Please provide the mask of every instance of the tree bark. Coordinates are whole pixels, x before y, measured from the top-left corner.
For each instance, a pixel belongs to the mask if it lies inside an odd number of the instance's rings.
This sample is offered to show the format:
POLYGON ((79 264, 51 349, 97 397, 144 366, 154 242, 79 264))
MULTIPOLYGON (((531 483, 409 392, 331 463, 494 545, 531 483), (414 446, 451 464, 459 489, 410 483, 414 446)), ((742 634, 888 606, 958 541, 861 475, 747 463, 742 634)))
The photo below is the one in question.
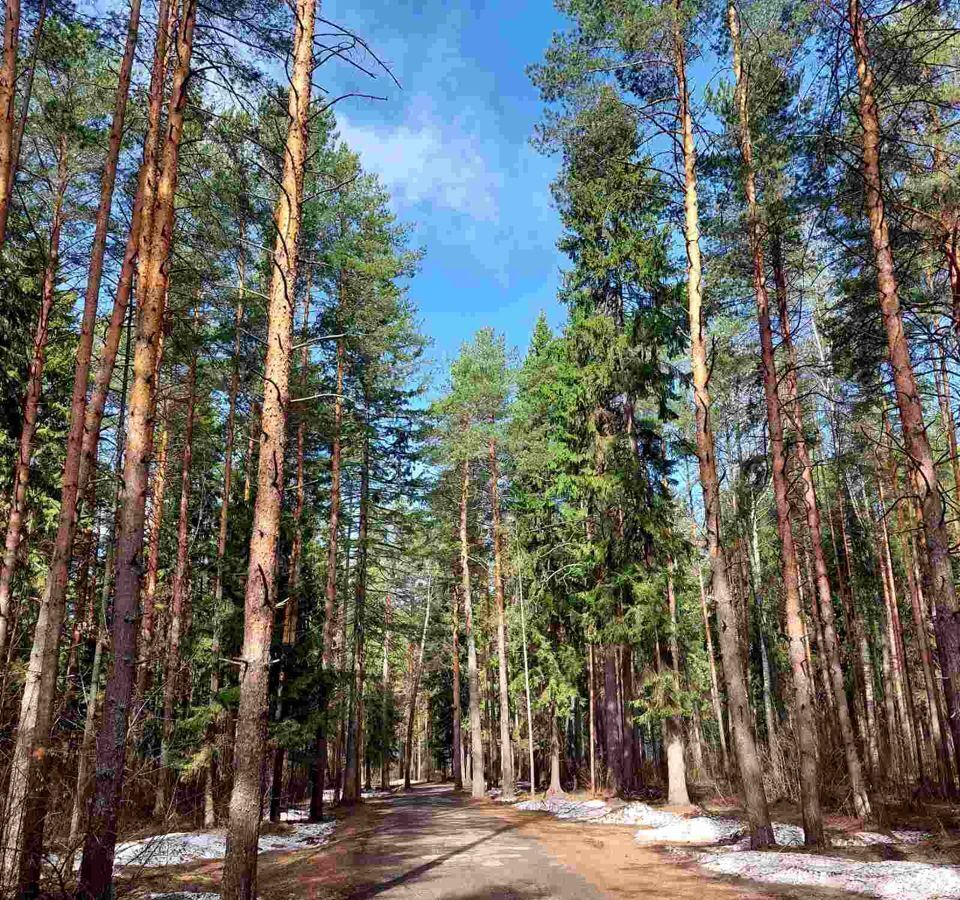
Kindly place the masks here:
POLYGON ((460 684, 459 615, 459 586, 454 586, 452 600, 452 694, 453 716, 452 764, 454 785, 455 790, 459 791, 463 789, 462 743, 461 724, 462 714, 461 707, 460 684))
MULTIPOLYGON (((321 665, 323 672, 329 672, 333 651, 337 586, 337 565, 341 480, 341 438, 343 414, 343 389, 345 362, 345 352, 342 338, 337 345, 336 395, 334 400, 333 433, 331 448, 331 486, 328 528, 327 565, 325 592, 324 619, 322 636, 321 665)), ((317 735, 317 756, 313 769, 309 821, 319 821, 322 817, 324 784, 328 758, 328 741, 324 725, 321 725, 317 735)))
POLYGON ((4 21, 3 54, 3 63, 0 69, 0 250, 4 246, 7 222, 12 195, 13 179, 13 155, 17 62, 21 7, 20 0, 7 0, 4 21))
POLYGON ((276 595, 276 561, 283 491, 283 474, 293 323, 292 298, 295 292, 298 246, 303 194, 303 172, 306 160, 313 64, 313 43, 316 0, 296 0, 294 16, 293 67, 288 106, 288 126, 281 188, 275 214, 276 235, 268 307, 268 329, 258 474, 245 601, 242 677, 235 752, 235 777, 230 806, 226 854, 221 891, 222 900, 254 900, 256 891, 257 847, 261 815, 260 780, 266 734, 270 651, 276 595))
POLYGON ((504 584, 502 565, 502 532, 499 487, 499 473, 496 442, 492 437, 489 442, 490 494, 492 525, 493 571, 494 590, 497 618, 497 636, 499 663, 499 687, 502 799, 511 801, 515 796, 515 779, 510 734, 509 692, 504 584))
POLYGON ((154 813, 157 818, 165 816, 171 799, 172 777, 170 770, 170 744, 173 738, 175 709, 180 697, 181 667, 182 663, 181 648, 185 636, 189 599, 189 548, 190 502, 192 478, 193 436, 195 422, 197 351, 195 346, 190 363, 187 378, 187 403, 183 437, 176 562, 172 582, 172 592, 167 637, 164 648, 165 666, 163 691, 162 728, 159 775, 154 813))
MULTIPOLYGON (((42 849, 42 830, 46 809, 45 771, 44 758, 52 720, 59 645, 65 610, 41 602, 35 627, 34 639, 22 694, 20 714, 7 787, 5 824, 0 873, 1 886, 12 888, 17 879, 29 895, 30 885, 38 882, 42 849)), ((64 219, 63 206, 68 180, 66 136, 62 136, 59 145, 57 172, 47 258, 43 278, 40 309, 34 336, 18 449, 14 470, 14 483, 0 575, 0 624, 9 622, 11 590, 22 533, 44 370, 50 318, 55 300, 59 266, 60 237, 64 219)), ((8 632, 0 649, 5 655, 10 637, 8 632)))
POLYGON ((674 37, 674 62, 679 101, 678 116, 683 149, 685 222, 684 233, 687 252, 687 285, 691 339, 691 359, 694 388, 697 453, 705 513, 708 552, 711 564, 712 591, 718 620, 718 631, 734 742, 750 828, 752 849, 760 849, 775 844, 752 724, 736 615, 727 573, 727 560, 720 538, 720 491, 712 423, 705 327, 702 305, 702 262, 699 243, 700 238, 696 171, 696 152, 686 73, 685 45, 678 6, 674 37))
POLYGON ((805 424, 799 398, 796 352, 791 334, 781 236, 777 231, 772 236, 772 258, 782 341, 787 357, 788 368, 785 379, 786 407, 794 433, 795 449, 801 470, 803 499, 814 569, 815 602, 819 614, 834 709, 836 713, 843 747, 855 814, 861 818, 869 818, 872 812, 847 696, 837 633, 831 586, 823 548, 822 521, 814 482, 812 461, 805 437, 805 424))
POLYGON ((26 72, 26 82, 23 89, 21 101, 20 113, 15 127, 12 148, 12 157, 9 176, 10 180, 9 190, 12 195, 19 166, 22 144, 28 118, 37 62, 47 16, 48 8, 47 0, 40 0, 37 24, 33 33, 33 44, 26 72))
POLYGON ((470 460, 464 460, 460 508, 460 518, 459 527, 461 580, 464 608, 468 658, 469 708, 471 751, 471 795, 477 799, 484 798, 486 791, 481 724, 480 691, 469 562, 468 523, 468 505, 470 482, 470 460))
POLYGON ((866 207, 877 272, 878 299, 887 338, 888 352, 907 456, 919 475, 921 518, 926 545, 923 569, 927 595, 933 605, 935 630, 954 746, 960 748, 960 621, 945 513, 935 461, 925 428, 922 405, 903 322, 888 226, 880 164, 880 128, 874 76, 863 14, 858 0, 848 0, 849 26, 859 82, 859 115, 862 131, 862 172, 866 207))
POLYGON ((164 145, 151 218, 154 228, 146 229, 146 214, 140 236, 138 294, 139 317, 123 477, 123 488, 117 540, 117 570, 112 631, 113 658, 107 679, 104 707, 104 723, 97 740, 97 776, 90 809, 90 824, 84 847, 80 879, 80 897, 100 899, 110 895, 120 800, 122 792, 130 700, 133 689, 139 630, 137 620, 141 582, 141 562, 149 464, 152 456, 155 408, 156 362, 161 340, 169 271, 167 263, 172 242, 180 147, 183 130, 196 16, 196 0, 184 0, 177 43, 164 145))
POLYGON ((404 788, 409 790, 411 786, 410 774, 413 733, 418 692, 422 673, 424 652, 429 620, 432 580, 428 582, 427 601, 417 663, 412 681, 406 735, 404 755, 404 788))
MULTIPOLYGON (((522 578, 518 574, 518 590, 521 619, 521 636, 523 647, 525 691, 528 732, 528 738, 530 791, 531 795, 536 794, 536 777, 534 759, 534 740, 528 658, 522 578)), ((594 762, 594 744, 591 742, 591 761, 592 767, 594 762)), ((591 705, 591 725, 593 722, 593 709, 591 705)), ((594 735, 591 731, 591 741, 594 735)))
POLYGON ((781 566, 794 693, 794 712, 799 735, 801 803, 806 846, 822 846, 825 841, 819 795, 818 740, 813 689, 807 665, 795 543, 791 524, 783 422, 781 416, 764 258, 759 205, 757 199, 749 122, 748 87, 744 79, 741 55, 739 17, 732 2, 728 7, 728 21, 732 39, 744 188, 747 205, 749 239, 753 268, 753 283, 761 343, 762 373, 770 447, 777 524, 781 547, 781 566))
MULTIPOLYGON (((690 804, 687 783, 682 721, 679 716, 671 716, 664 723, 664 734, 667 752, 668 774, 668 804, 686 806, 690 804)), ((673 580, 673 559, 668 562, 667 583, 668 610, 670 622, 670 639, 671 667, 674 691, 679 699, 681 687, 680 681, 679 658, 680 654, 678 632, 677 603, 673 580)))

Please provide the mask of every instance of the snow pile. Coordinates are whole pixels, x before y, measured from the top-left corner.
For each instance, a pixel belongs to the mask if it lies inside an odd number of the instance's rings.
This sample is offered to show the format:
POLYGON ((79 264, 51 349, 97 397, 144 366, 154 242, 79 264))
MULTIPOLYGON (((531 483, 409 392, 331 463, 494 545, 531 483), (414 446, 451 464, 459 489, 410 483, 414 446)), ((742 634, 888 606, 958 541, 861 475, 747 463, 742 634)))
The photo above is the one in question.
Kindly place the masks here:
POLYGON ((655 827, 642 829, 636 832, 635 839, 638 843, 682 843, 713 844, 739 837, 744 833, 744 824, 738 820, 700 816, 685 818, 677 816, 676 821, 655 827))
MULTIPOLYGON (((220 831, 174 833, 118 844, 116 849, 115 866, 159 867, 177 865, 196 861, 224 858, 226 849, 226 834, 220 831)), ((291 832, 282 834, 262 834, 259 840, 259 851, 298 850, 320 845, 328 839, 336 826, 334 821, 296 825, 291 832)))
POLYGON ((220 895, 217 893, 204 892, 198 893, 183 891, 175 891, 177 892, 154 893, 148 895, 149 900, 220 900, 220 895))
POLYGON ((658 810, 642 802, 632 802, 606 813, 600 820, 603 824, 632 825, 642 825, 650 827, 658 827, 672 824, 681 819, 677 814, 658 810))
POLYGON ((765 882, 844 890, 892 900, 960 900, 960 867, 906 862, 858 862, 845 859, 814 855, 752 851, 701 853, 698 858, 701 866, 714 873, 737 876, 765 882))
MULTIPOLYGON (((778 845, 784 847, 799 847, 804 845, 804 832, 801 827, 782 823, 773 823, 775 840, 778 845)), ((742 838, 733 846, 737 849, 750 850, 750 837, 745 823, 740 823, 742 838)))
POLYGON ((602 818, 608 813, 608 806, 604 800, 590 800, 582 801, 565 799, 558 797, 553 797, 542 800, 526 800, 515 805, 516 809, 527 811, 538 811, 547 812, 561 819, 576 820, 593 820, 602 818))

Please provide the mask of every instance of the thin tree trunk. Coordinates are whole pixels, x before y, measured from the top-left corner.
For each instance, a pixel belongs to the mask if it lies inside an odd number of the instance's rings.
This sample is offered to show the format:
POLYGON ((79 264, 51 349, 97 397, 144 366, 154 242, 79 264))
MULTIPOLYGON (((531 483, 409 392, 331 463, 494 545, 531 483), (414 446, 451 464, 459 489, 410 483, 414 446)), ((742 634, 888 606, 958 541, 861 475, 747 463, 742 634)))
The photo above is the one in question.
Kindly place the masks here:
POLYGON ((13 155, 17 62, 21 7, 20 0, 7 0, 4 21, 3 54, 3 63, 0 69, 0 250, 4 246, 7 222, 12 195, 13 177, 13 155))
POLYGON ((823 632, 823 644, 832 693, 832 705, 836 713, 843 747, 855 815, 868 819, 872 812, 857 745, 846 690, 837 634, 831 587, 823 547, 822 523, 813 475, 812 461, 805 438, 805 425, 799 399, 796 352, 793 344, 788 311, 785 273, 780 233, 776 232, 772 239, 772 258, 782 340, 787 356, 788 370, 785 377, 786 407, 794 433, 795 449, 801 470, 803 499, 814 569, 814 589, 819 621, 823 632))
POLYGON ((10 181, 9 190, 12 195, 19 166, 22 144, 28 119, 37 62, 47 16, 48 6, 47 0, 41 0, 38 10, 38 20, 33 35, 33 45, 31 49, 30 59, 26 69, 26 81, 22 94, 20 112, 15 128, 12 149, 12 158, 9 177, 10 181))
POLYGON ((499 666, 500 740, 501 748, 501 781, 502 799, 509 801, 515 797, 515 776, 513 768, 513 757, 510 740, 509 690, 504 585, 502 566, 502 533, 499 488, 499 474, 496 442, 493 438, 489 441, 490 493, 492 524, 493 571, 494 590, 497 618, 497 635, 499 666))
MULTIPOLYGON (((233 366, 229 390, 224 453, 222 491, 213 589, 214 603, 213 618, 213 635, 211 645, 212 664, 210 678, 210 701, 215 703, 221 687, 221 673, 220 660, 223 622, 225 615, 223 592, 224 569, 232 488, 234 447, 236 436, 236 408, 240 377, 239 363, 245 296, 245 254, 241 247, 238 265, 238 293, 235 314, 234 349, 233 366)), ((217 744, 217 724, 214 720, 208 729, 208 757, 205 776, 204 811, 204 825, 208 828, 215 827, 217 818, 216 803, 216 787, 217 773, 215 749, 217 744)), ((245 229, 241 223, 241 235, 245 229)))
POLYGON ((254 900, 256 892, 257 848, 261 815, 260 780, 266 734, 270 651, 276 595, 276 564, 283 490, 283 462, 286 444, 286 419, 289 396, 289 371, 292 352, 293 311, 290 299, 295 293, 298 247, 313 68, 313 44, 316 0, 296 0, 293 48, 293 66, 288 105, 288 124, 281 189, 274 217, 276 232, 268 307, 268 328, 256 501, 254 512, 245 601, 243 660, 235 755, 235 778, 230 803, 227 845, 221 891, 222 900, 254 900))
POLYGON ((112 631, 113 657, 107 680, 104 707, 104 726, 98 734, 95 790, 91 801, 90 822, 81 865, 80 896, 100 899, 110 895, 120 800, 122 791, 130 698, 133 690, 139 631, 136 620, 139 606, 145 510, 149 464, 152 457, 155 407, 156 363, 165 308, 169 270, 167 265, 172 241, 179 163, 196 17, 196 0, 184 0, 172 82, 166 136, 151 218, 154 228, 142 228, 139 256, 138 297, 139 318, 123 477, 123 490, 117 540, 117 570, 112 631))
POLYGON ((458 791, 463 790, 462 731, 461 726, 462 714, 461 707, 460 684, 459 616, 459 586, 454 586, 452 600, 452 688, 453 718, 452 729, 453 733, 452 750, 452 761, 454 788, 458 791))
POLYGON ((552 797, 564 794, 561 782, 560 771, 560 749, 559 730, 557 726, 556 702, 552 701, 549 710, 551 724, 550 729, 550 779, 547 791, 547 796, 552 797))
MULTIPOLYGON (((295 497, 292 526, 293 534, 289 563, 287 598, 284 607, 284 618, 282 634, 282 644, 285 649, 280 665, 279 680, 275 702, 275 718, 277 722, 282 721, 288 662, 286 658, 296 644, 299 615, 299 583, 303 542, 302 521, 305 497, 304 473, 305 421, 302 413, 298 421, 296 442, 297 454, 295 497)), ((309 359, 309 349, 308 336, 312 286, 312 269, 310 269, 305 280, 301 334, 301 347, 299 388, 301 396, 305 396, 309 359)), ((279 822, 281 813, 285 750, 281 744, 274 747, 269 816, 271 822, 279 822)))
MULTIPOLYGON (((528 655, 525 622, 525 612, 523 598, 523 586, 522 577, 518 576, 518 593, 520 606, 521 624, 521 637, 523 646, 526 710, 527 715, 530 780, 530 795, 536 794, 536 777, 534 759, 534 740, 529 671, 528 655)), ((591 759, 593 762, 593 742, 591 748, 591 759)), ((593 721, 593 710, 591 706, 591 724, 593 721)))
POLYGON ((170 768, 170 745, 173 737, 175 709, 180 697, 181 667, 182 663, 181 648, 185 635, 189 601, 189 549, 190 503, 192 479, 193 436, 195 422, 197 351, 194 347, 187 378, 187 396, 181 465, 181 478, 177 538, 177 554, 172 583, 172 592, 167 637, 164 648, 165 670, 164 674, 160 760, 160 768, 154 813, 157 818, 165 816, 171 799, 172 775, 170 768))
POLYGON ((859 115, 862 131, 862 169, 866 206, 877 271, 878 298, 887 337, 888 350, 906 452, 919 475, 921 517, 926 545, 923 569, 927 596, 933 605, 937 644, 955 748, 960 746, 960 619, 950 553, 950 543, 935 461, 925 427, 923 409, 905 332, 887 220, 880 166, 880 129, 874 77, 863 14, 858 0, 848 0, 849 24, 859 83, 859 115))
MULTIPOLYGON (((46 811, 45 764, 46 747, 52 722, 59 645, 65 610, 41 602, 35 627, 34 639, 22 694, 20 714, 8 781, 0 886, 12 888, 18 879, 23 893, 31 895, 33 885, 38 884, 42 849, 43 823, 46 811)), ((50 319, 56 297, 64 198, 68 182, 66 138, 61 136, 48 253, 42 284, 41 306, 35 332, 24 405, 20 438, 14 471, 14 483, 0 575, 0 624, 9 622, 11 588, 22 534, 27 488, 31 473, 33 448, 42 386, 50 319)), ((6 653, 5 643, 0 643, 0 652, 6 653)), ((9 632, 2 637, 9 643, 9 632)))
POLYGON ((361 466, 357 546, 356 578, 354 600, 354 661, 347 728, 343 793, 342 802, 347 805, 358 803, 361 799, 360 781, 361 763, 364 754, 363 725, 365 674, 365 605, 368 549, 370 461, 369 456, 369 436, 364 434, 361 466))
POLYGON ((747 91, 741 57, 739 19, 732 2, 728 7, 728 21, 732 38, 744 187, 747 203, 748 225, 753 268, 753 283, 760 334, 763 380, 770 447, 776 514, 781 547, 781 566, 794 693, 794 711, 798 728, 802 814, 806 846, 822 846, 825 841, 819 795, 818 744, 814 697, 806 656, 795 544, 790 515, 783 422, 781 417, 762 241, 760 215, 756 193, 747 91))
POLYGON ((468 505, 470 482, 470 461, 464 459, 459 524, 461 579, 464 607, 468 660, 469 706, 471 753, 471 795, 477 799, 484 798, 486 791, 481 724, 480 691, 473 612, 471 581, 469 565, 468 520, 468 505))
POLYGON ((711 406, 704 316, 702 306, 702 272, 696 170, 696 152, 686 73, 686 53, 678 3, 674 38, 674 60, 679 102, 678 116, 683 148, 685 225, 684 229, 687 257, 689 319, 691 336, 691 363, 694 387, 697 452, 704 505, 708 552, 711 564, 712 591, 718 619, 718 631, 734 742, 750 828, 752 849, 760 849, 775 844, 752 724, 736 615, 727 574, 727 559, 720 540, 720 491, 711 418, 711 406))
MULTIPOLYGON (((679 716, 671 716, 664 723, 664 734, 667 752, 668 774, 668 804, 686 806, 690 804, 687 783, 682 721, 679 716)), ((672 559, 668 561, 667 588, 668 610, 670 622, 670 648, 673 685, 676 696, 680 696, 679 646, 677 608, 677 603, 673 579, 674 564, 672 559)))
MULTIPOLYGON (((341 481, 341 438, 343 414, 343 390, 345 363, 345 349, 341 338, 337 344, 336 393, 334 400, 333 433, 331 448, 331 483, 327 546, 327 563, 321 655, 321 669, 328 673, 332 659, 337 591, 337 563, 341 481)), ((322 817, 324 784, 328 758, 328 738, 322 724, 317 735, 317 757, 313 770, 309 820, 318 822, 322 817)))
POLYGON ((388 735, 390 723, 390 708, 392 704, 392 694, 390 680, 389 652, 390 648, 391 598, 388 593, 385 598, 383 646, 381 727, 382 737, 381 777, 381 790, 385 791, 389 790, 389 780, 390 760, 393 738, 393 734, 388 735))
POLYGON ((429 622, 430 607, 432 587, 432 579, 428 580, 427 599, 418 658, 412 681, 404 753, 404 788, 409 790, 411 786, 410 772, 413 735, 417 698, 422 672, 425 645, 429 622))

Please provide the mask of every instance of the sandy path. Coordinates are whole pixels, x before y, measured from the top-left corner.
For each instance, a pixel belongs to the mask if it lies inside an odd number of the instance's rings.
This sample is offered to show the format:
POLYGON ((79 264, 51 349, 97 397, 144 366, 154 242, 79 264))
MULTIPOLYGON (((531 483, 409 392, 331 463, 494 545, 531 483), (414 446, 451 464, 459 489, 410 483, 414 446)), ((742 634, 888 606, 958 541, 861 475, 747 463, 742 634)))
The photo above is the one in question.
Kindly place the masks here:
MULTIPOLYGON (((343 818, 330 845, 311 850, 261 854, 259 865, 259 893, 261 900, 533 900, 596 900, 642 896, 667 900, 813 900, 817 898, 849 896, 807 889, 758 888, 710 876, 656 849, 638 846, 633 840, 634 828, 563 822, 535 813, 525 813, 489 802, 475 802, 445 786, 430 785, 382 799, 369 800, 343 818)), ((149 879, 150 889, 217 890, 220 862, 172 870, 149 879)))

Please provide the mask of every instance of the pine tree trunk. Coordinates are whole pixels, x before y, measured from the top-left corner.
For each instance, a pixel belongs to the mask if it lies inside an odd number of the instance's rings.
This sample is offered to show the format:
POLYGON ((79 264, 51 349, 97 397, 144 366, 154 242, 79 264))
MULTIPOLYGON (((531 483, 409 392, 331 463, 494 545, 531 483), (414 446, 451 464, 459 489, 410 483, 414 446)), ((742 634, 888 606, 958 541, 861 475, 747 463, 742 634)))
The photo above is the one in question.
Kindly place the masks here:
POLYGON ((694 387, 697 453, 705 513, 708 552, 711 564, 712 591, 718 619, 718 631, 733 737, 750 829, 752 848, 759 849, 775 844, 752 725, 737 619, 727 573, 727 559, 721 543, 720 526, 720 492, 712 424, 705 328, 702 306, 702 275, 696 170, 696 153, 687 79, 684 38, 678 20, 674 36, 674 60, 679 102, 678 116, 683 148, 685 225, 684 230, 688 264, 688 294, 692 372, 694 387))
POLYGON ((172 776, 170 769, 170 744, 173 738, 175 709, 180 697, 182 655, 181 650, 185 634, 189 600, 189 550, 190 500, 192 480, 193 435, 195 422, 197 352, 195 348, 189 366, 187 381, 187 403, 181 464, 181 478, 177 538, 177 554, 172 583, 172 591, 167 638, 164 647, 165 670, 164 674, 160 760, 160 768, 154 813, 157 818, 165 817, 171 800, 172 776))
MULTIPOLYGON (((11 888, 18 882, 28 895, 39 879, 46 802, 45 765, 46 748, 52 723, 60 637, 66 609, 41 602, 35 627, 34 639, 22 694, 20 712, 7 789, 0 886, 11 888)), ((14 483, 0 575, 0 623, 9 622, 12 581, 22 534, 27 488, 31 473, 32 457, 43 378, 50 318, 56 297, 64 198, 68 183, 66 138, 61 136, 47 258, 42 285, 41 304, 33 342, 33 350, 24 403, 20 438, 14 470, 14 483)), ((0 644, 0 649, 5 655, 7 647, 0 644)))
POLYGON ((468 657, 469 708, 471 751, 471 795, 476 799, 484 798, 486 791, 480 703, 481 703, 475 631, 474 626, 471 581, 469 565, 468 520, 468 505, 470 482, 470 460, 464 460, 459 524, 461 580, 463 597, 468 657))
MULTIPOLYGON (((668 779, 668 803, 672 805, 686 806, 690 804, 687 783, 682 721, 679 716, 673 716, 664 721, 664 734, 667 747, 668 779)), ((671 665, 674 691, 679 699, 681 689, 679 663, 680 654, 678 632, 677 603, 673 580, 673 559, 668 561, 667 584, 667 594, 670 625, 670 641, 671 665)))
POLYGON ((389 790, 390 752, 392 748, 393 733, 388 735, 390 724, 390 708, 392 704, 392 695, 390 677, 389 653, 390 649, 391 597, 388 593, 385 598, 383 646, 382 678, 381 682, 382 692, 381 720, 382 752, 380 771, 380 786, 383 791, 389 790))
MULTIPOLYGON (((345 352, 342 338, 337 345, 336 394, 334 401, 333 432, 330 457, 331 475, 330 504, 328 524, 327 566, 325 590, 324 618, 321 653, 322 672, 329 672, 333 653, 337 584, 338 542, 340 509, 341 475, 341 438, 343 414, 343 392, 345 361, 345 352)), ((317 734, 316 760, 313 769, 309 821, 319 821, 322 817, 323 792, 328 760, 328 739, 322 725, 317 734)))
MULTIPOLYGON (((364 756, 363 723, 365 676, 365 610, 368 546, 370 476, 369 435, 364 435, 360 480, 356 573, 354 602, 354 671, 352 681, 346 739, 344 782, 342 801, 347 806, 361 801, 360 779, 361 771, 361 762, 364 756)), ((365 407, 368 400, 365 396, 365 407)))
POLYGON ((245 601, 240 698, 235 746, 235 776, 230 805, 226 855, 221 891, 222 900, 254 900, 256 892, 257 850, 260 821, 260 780, 266 735, 270 652, 276 594, 276 570, 283 488, 283 465, 286 443, 286 419, 289 396, 289 372, 292 353, 293 311, 290 299, 295 293, 298 248, 312 81, 315 0, 297 0, 294 11, 293 67, 288 106, 288 125, 281 187, 274 218, 276 233, 268 306, 268 329, 257 483, 245 601))
POLYGON ((33 33, 33 44, 25 75, 26 80, 22 92, 20 111, 14 132, 11 155, 10 178, 9 190, 12 195, 19 166, 23 138, 25 133, 29 112, 38 56, 42 41, 48 10, 47 0, 40 0, 38 11, 38 21, 33 33))
POLYGON ((836 713, 843 747, 855 814, 861 818, 869 818, 872 812, 854 732, 853 721, 847 697, 836 626, 831 587, 823 547, 822 521, 814 482, 812 461, 805 438, 805 424, 799 398, 796 353, 792 339, 787 301, 786 280, 780 233, 776 231, 772 237, 772 258, 782 341, 786 352, 788 369, 785 378, 786 408, 794 434, 795 448, 802 476, 802 492, 814 568, 815 603, 823 635, 823 647, 830 681, 832 706, 836 713))
POLYGON ((552 701, 549 709, 550 721, 550 779, 548 788, 546 793, 548 797, 552 797, 564 794, 561 782, 560 771, 560 748, 559 731, 557 725, 556 703, 552 701))
POLYGON ((454 789, 460 792, 463 788, 462 744, 461 723, 462 717, 460 689, 459 610, 459 586, 455 586, 453 590, 452 603, 452 691, 453 721, 452 761, 454 789))
POLYGON ((786 452, 778 389, 762 241, 760 215, 756 193, 746 85, 744 81, 740 48, 739 23, 737 12, 732 4, 728 6, 728 21, 732 38, 744 187, 747 204, 749 238, 753 267, 753 278, 761 345, 762 368, 777 523, 781 547, 781 566, 794 693, 794 712, 799 733, 801 804, 806 846, 821 846, 825 842, 819 794, 818 738, 813 687, 807 665, 795 543, 790 518, 786 452))
POLYGON ((605 742, 604 757, 607 769, 607 787, 615 794, 620 794, 624 788, 622 737, 622 719, 618 694, 616 646, 606 644, 602 646, 603 662, 603 701, 605 742))
POLYGON ((874 77, 863 15, 858 0, 848 0, 849 25, 859 81, 859 115, 862 131, 862 171, 866 206, 877 271, 878 298, 887 337, 888 349, 906 453, 920 475, 922 524, 926 545, 923 569, 927 595, 933 606, 937 644, 955 748, 960 746, 960 619, 950 555, 950 545, 936 465, 925 427, 922 404, 905 333, 888 227, 880 166, 880 129, 874 77))
POLYGON ((13 165, 14 121, 15 112, 18 45, 21 10, 20 0, 7 0, 4 19, 3 62, 0 68, 0 250, 4 246, 14 178, 13 165))
POLYGON ((419 686, 422 674, 424 653, 429 620, 432 585, 432 580, 428 582, 427 601, 417 663, 412 681, 406 735, 404 755, 404 789, 409 790, 411 786, 410 770, 414 725, 419 686))
POLYGON ((493 570, 494 589, 497 618, 497 637, 499 664, 500 739, 501 749, 501 789, 503 800, 512 800, 515 796, 515 779, 510 734, 509 692, 504 583, 502 567, 502 533, 499 491, 499 474, 496 442, 492 438, 489 443, 490 493, 492 524, 493 570))
POLYGON ((97 740, 96 782, 90 810, 90 824, 84 848, 80 879, 80 896, 101 900, 112 892, 112 873, 124 769, 130 699, 133 691, 139 632, 137 620, 141 582, 141 570, 148 471, 152 455, 155 409, 156 365, 165 308, 169 269, 167 265, 172 241, 181 141, 196 18, 196 0, 184 0, 172 81, 166 134, 151 219, 155 227, 147 229, 144 215, 139 254, 138 299, 139 317, 123 477, 123 488, 117 540, 117 567, 112 634, 113 657, 107 680, 104 705, 104 723, 97 740))

